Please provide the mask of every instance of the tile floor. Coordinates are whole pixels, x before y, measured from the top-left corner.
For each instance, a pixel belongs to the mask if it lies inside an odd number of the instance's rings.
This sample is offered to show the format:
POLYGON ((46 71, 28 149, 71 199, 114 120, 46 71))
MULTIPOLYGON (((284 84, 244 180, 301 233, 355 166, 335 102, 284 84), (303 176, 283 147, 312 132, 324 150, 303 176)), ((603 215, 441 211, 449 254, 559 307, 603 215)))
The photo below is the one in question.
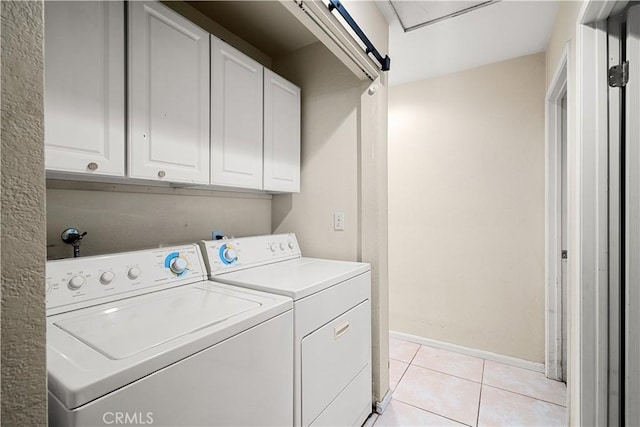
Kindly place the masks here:
POLYGON ((390 381, 394 397, 384 413, 366 424, 378 426, 532 426, 567 426, 566 384, 547 379, 544 374, 491 361, 392 338, 390 342, 390 381))

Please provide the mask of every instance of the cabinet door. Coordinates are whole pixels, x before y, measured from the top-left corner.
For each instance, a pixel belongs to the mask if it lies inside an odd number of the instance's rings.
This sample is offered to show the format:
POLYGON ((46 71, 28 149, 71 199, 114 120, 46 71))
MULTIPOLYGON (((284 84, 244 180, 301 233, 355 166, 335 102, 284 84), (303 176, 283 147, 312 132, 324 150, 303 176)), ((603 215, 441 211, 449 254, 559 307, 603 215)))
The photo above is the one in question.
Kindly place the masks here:
POLYGON ((69 2, 47 1, 45 5, 45 77, 44 90, 45 162, 47 170, 117 176, 123 176, 125 169, 125 70, 124 5, 122 1, 77 1, 69 2))
POLYGON ((262 189, 263 167, 263 67, 258 63, 219 39, 211 35, 212 63, 211 86, 211 184, 242 187, 247 188, 262 189))
POLYGON ((290 192, 300 192, 300 89, 291 83, 269 70, 264 69, 264 190, 290 192))
POLYGON ((177 182, 209 184, 209 34, 202 29, 160 3, 129 1, 129 173, 131 177, 177 182))

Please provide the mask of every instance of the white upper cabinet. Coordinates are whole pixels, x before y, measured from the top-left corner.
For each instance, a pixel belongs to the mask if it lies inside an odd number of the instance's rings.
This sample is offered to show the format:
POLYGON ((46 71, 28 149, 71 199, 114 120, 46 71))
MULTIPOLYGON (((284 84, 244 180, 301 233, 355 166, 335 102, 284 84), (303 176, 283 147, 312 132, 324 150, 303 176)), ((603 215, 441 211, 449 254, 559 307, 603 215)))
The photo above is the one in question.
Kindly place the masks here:
POLYGON ((129 173, 130 177, 185 183, 209 184, 209 34, 205 31, 160 3, 129 1, 129 141, 128 147, 129 161, 129 173))
POLYGON ((269 70, 264 69, 264 190, 283 192, 300 192, 300 89, 288 81, 269 70))
POLYGON ((125 172, 125 58, 124 3, 119 1, 90 2, 69 2, 47 1, 45 5, 45 80, 44 93, 45 159, 46 169, 67 172, 117 176, 123 176, 125 172))
POLYGON ((262 189, 263 171, 263 66, 216 37, 211 37, 211 184, 257 189, 262 189))

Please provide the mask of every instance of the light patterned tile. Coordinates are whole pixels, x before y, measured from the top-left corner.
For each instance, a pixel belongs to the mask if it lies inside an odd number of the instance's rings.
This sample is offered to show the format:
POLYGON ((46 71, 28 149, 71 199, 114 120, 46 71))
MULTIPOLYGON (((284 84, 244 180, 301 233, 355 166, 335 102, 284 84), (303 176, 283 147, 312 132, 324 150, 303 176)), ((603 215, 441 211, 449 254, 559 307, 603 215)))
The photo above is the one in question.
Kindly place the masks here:
POLYGON ((468 425, 475 425, 477 418, 480 390, 480 384, 478 383, 416 366, 410 365, 394 392, 393 398, 400 401, 468 425))
POLYGON ((483 364, 485 360, 478 358, 458 353, 426 346, 423 345, 413 359, 412 364, 439 371, 448 374, 453 375, 478 382, 482 381, 483 364))
POLYGON ((491 361, 486 361, 484 371, 483 384, 488 385, 564 406, 566 406, 566 385, 561 382, 548 379, 543 373, 536 372, 491 361))
POLYGON ((408 363, 412 360, 421 345, 407 341, 390 338, 389 343, 389 357, 394 359, 408 363))
POLYGON ((423 426, 427 427, 438 426, 464 426, 464 425, 443 417, 437 415, 403 403, 393 399, 383 414, 379 416, 374 426, 378 427, 405 426, 423 426))
POLYGON ((550 427, 567 425, 567 411, 565 407, 491 387, 483 384, 482 389, 478 426, 496 427, 501 426, 541 426, 550 427))
POLYGON ((409 365, 410 364, 392 359, 389 360, 390 366, 389 375, 390 387, 391 391, 393 391, 402 377, 406 370, 409 365))

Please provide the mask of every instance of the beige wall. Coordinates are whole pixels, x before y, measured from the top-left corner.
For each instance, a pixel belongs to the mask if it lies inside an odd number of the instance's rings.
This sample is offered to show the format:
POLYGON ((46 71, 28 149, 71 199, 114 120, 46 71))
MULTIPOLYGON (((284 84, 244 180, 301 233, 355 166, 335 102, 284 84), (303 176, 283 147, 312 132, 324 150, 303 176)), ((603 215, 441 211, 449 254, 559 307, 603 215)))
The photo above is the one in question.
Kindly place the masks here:
MULTIPOLYGON (((579 234, 577 215, 576 213, 579 184, 576 179, 576 166, 579 154, 579 149, 574 130, 577 125, 577 106, 576 95, 577 91, 576 56, 576 27, 579 14, 585 2, 579 1, 567 1, 560 4, 546 53, 546 87, 549 91, 551 82, 560 64, 565 46, 569 46, 568 71, 568 123, 569 131, 567 144, 568 160, 568 176, 569 194, 568 207, 569 229, 569 245, 568 250, 570 254, 577 254, 579 246, 578 238, 579 234)), ((569 308, 568 378, 569 412, 570 425, 580 425, 580 359, 579 355, 580 323, 580 315, 579 308, 580 304, 578 284, 578 263, 573 261, 577 257, 569 257, 569 308)))
MULTIPOLYGON (((372 360, 374 376, 374 400, 379 401, 383 398, 389 386, 389 359, 388 355, 389 343, 389 296, 388 241, 389 236, 388 199, 387 129, 388 115, 388 72, 382 72, 380 78, 372 84, 365 82, 361 85, 359 120, 359 136, 360 140, 359 155, 359 178, 360 230, 359 243, 360 259, 372 264, 372 313, 373 347, 372 360)), ((387 22, 372 1, 349 0, 343 2, 346 8, 382 55, 389 53, 389 32, 387 22)))
POLYGON ((308 256, 352 260, 358 259, 358 109, 360 98, 360 81, 319 42, 298 51, 289 58, 274 61, 274 69, 300 87, 302 96, 302 110, 301 189, 299 194, 274 195, 272 226, 274 232, 295 232, 300 242, 303 253, 308 256), (345 212, 345 231, 333 231, 333 212, 345 212))
POLYGON ((49 181, 47 192, 47 255, 52 259, 72 256, 72 248, 61 241, 60 234, 67 228, 72 227, 88 232, 81 245, 82 256, 125 251, 192 242, 203 239, 211 239, 212 231, 219 230, 230 236, 242 236, 267 234, 271 233, 271 195, 231 193, 196 190, 90 183, 78 183, 59 181, 49 181))
POLYGON ((545 54, 534 54, 442 77, 391 88, 389 106, 389 196, 390 329, 406 333, 537 362, 544 362, 544 120, 545 54))
POLYGON ((47 415, 46 396, 44 268, 45 254, 43 119, 43 100, 42 96, 43 78, 43 1, 17 2, 1 1, 0 5, 2 34, 1 39, 2 60, 1 129, 2 136, 1 151, 1 292, 2 300, 0 305, 2 346, 1 351, 1 417, 3 426, 27 426, 46 425, 47 415))
POLYGON ((577 19, 580 11, 583 5, 583 1, 566 1, 560 2, 551 36, 546 49, 546 82, 548 87, 561 59, 562 52, 568 42, 571 44, 571 70, 575 70, 575 40, 577 19))
POLYGON ((229 44, 268 68, 271 68, 271 59, 270 57, 228 30, 224 26, 208 17, 190 5, 183 1, 170 0, 166 1, 161 2, 183 16, 215 36, 224 40, 229 44))
MULTIPOLYGON (((386 137, 387 101, 386 76, 374 83, 376 90, 372 95, 367 92, 372 82, 359 80, 321 44, 314 44, 298 51, 286 58, 275 59, 273 65, 275 71, 302 87, 302 163, 301 190, 299 194, 273 196, 273 232, 293 231, 298 234, 304 255, 310 256, 363 261, 372 264, 372 330, 373 402, 382 400, 389 388, 388 351, 387 186, 386 137), (345 212, 345 231, 333 231, 333 212, 345 212)), ((388 26, 373 2, 350 2, 345 5, 383 54, 388 51, 388 26)))

